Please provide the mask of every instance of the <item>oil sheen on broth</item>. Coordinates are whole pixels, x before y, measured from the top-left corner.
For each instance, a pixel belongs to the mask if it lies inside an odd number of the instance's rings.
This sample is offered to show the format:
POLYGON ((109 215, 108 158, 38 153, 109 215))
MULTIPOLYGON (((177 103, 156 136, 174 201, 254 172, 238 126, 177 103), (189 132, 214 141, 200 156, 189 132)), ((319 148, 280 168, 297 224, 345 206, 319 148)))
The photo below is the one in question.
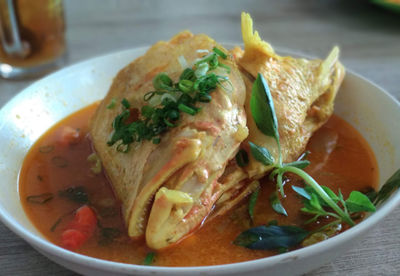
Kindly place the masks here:
MULTIPOLYGON (((89 119, 98 105, 93 104, 66 118, 52 128, 36 142, 27 155, 20 174, 19 192, 22 204, 28 216, 39 231, 49 240, 60 246, 62 233, 73 219, 74 211, 85 204, 89 204, 95 211, 98 218, 98 223, 93 235, 76 252, 98 258, 125 263, 142 264, 145 257, 151 251, 142 240, 131 240, 127 235, 118 204, 104 173, 95 174, 92 170, 94 162, 86 160, 92 152, 91 144, 87 136, 89 119), (71 188, 85 191, 87 198, 74 199, 67 195, 71 188), (29 196, 50 195, 45 202, 28 200, 29 196)), ((306 170, 321 184, 329 187, 336 192, 340 188, 345 198, 354 190, 364 191, 376 187, 378 179, 378 167, 374 156, 368 144, 355 129, 339 117, 333 115, 327 123, 313 135, 307 147, 310 152, 307 158, 312 163, 306 170)), ((153 265, 162 266, 195 266, 224 264, 245 261, 275 255, 276 251, 251 250, 232 244, 237 235, 251 226, 247 211, 247 199, 242 203, 226 214, 206 223, 193 234, 178 244, 160 251, 156 253, 153 265)), ((264 179, 255 209, 254 225, 262 225, 274 220, 283 225, 300 225, 309 218, 300 212, 301 200, 290 188, 285 189, 286 195, 282 202, 288 213, 287 217, 274 213, 267 199, 276 186, 264 179)), ((290 175, 286 182, 300 186, 302 180, 290 175)))

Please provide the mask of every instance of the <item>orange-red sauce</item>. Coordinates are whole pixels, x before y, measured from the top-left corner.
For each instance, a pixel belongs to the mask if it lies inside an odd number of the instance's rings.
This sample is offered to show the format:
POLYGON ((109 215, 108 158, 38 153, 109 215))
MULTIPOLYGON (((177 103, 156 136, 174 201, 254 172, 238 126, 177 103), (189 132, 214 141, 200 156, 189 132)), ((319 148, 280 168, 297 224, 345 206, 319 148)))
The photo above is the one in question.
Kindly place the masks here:
MULTIPOLYGON (((97 213, 102 227, 110 227, 118 229, 121 234, 112 241, 102 239, 99 226, 95 233, 77 252, 98 258, 127 263, 142 264, 147 253, 151 251, 143 241, 131 241, 127 235, 117 203, 107 180, 103 174, 94 174, 91 170, 93 163, 87 161, 87 157, 93 152, 87 137, 89 119, 98 105, 94 104, 68 117, 56 125, 38 140, 28 153, 21 170, 19 187, 21 202, 27 214, 33 223, 51 242, 60 245, 61 234, 73 217, 73 211, 83 205, 59 196, 59 191, 71 187, 84 186, 93 207, 97 213), (71 144, 60 141, 66 126, 79 130, 79 138, 71 144), (43 204, 36 204, 27 201, 27 196, 50 193, 55 197, 43 204), (54 157, 61 157, 64 165, 60 167, 60 160, 54 163, 54 157)), ((313 136, 309 143, 308 148, 311 152, 307 159, 312 163, 306 170, 322 185, 328 186, 336 192, 340 187, 345 199, 352 190, 363 190, 377 185, 378 171, 375 158, 367 143, 356 130, 343 120, 333 115, 330 120, 313 136)), ((154 265, 165 266, 191 266, 223 264, 250 260, 275 255, 276 251, 261 251, 248 249, 234 245, 232 242, 238 234, 249 228, 246 200, 227 214, 207 223, 195 233, 175 246, 156 253, 154 265)), ((266 180, 262 180, 262 188, 255 209, 255 224, 260 225, 276 219, 279 224, 286 225, 301 224, 310 217, 299 212, 302 206, 301 199, 295 195, 289 184, 302 185, 300 180, 291 175, 285 187, 286 197, 282 202, 288 213, 287 217, 275 213, 270 206, 268 199, 276 186, 266 180)))

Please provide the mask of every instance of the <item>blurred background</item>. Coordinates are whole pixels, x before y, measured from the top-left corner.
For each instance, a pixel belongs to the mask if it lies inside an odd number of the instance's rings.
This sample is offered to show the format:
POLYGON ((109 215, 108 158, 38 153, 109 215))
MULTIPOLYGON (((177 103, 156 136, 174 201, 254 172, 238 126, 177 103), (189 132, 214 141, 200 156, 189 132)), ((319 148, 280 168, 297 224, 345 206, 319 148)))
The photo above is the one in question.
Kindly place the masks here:
MULTIPOLYGON (((246 11, 251 14, 262 37, 279 49, 289 49, 312 56, 324 57, 333 45, 340 45, 342 52, 341 59, 348 68, 360 73, 395 94, 400 91, 395 83, 400 76, 398 70, 393 70, 392 64, 400 65, 400 13, 372 3, 396 2, 396 0, 326 0, 322 1, 312 0, 297 1, 293 0, 270 1, 250 0, 246 1, 236 0, 167 1, 159 0, 142 1, 126 0, 84 0, 64 1, 64 8, 66 28, 67 58, 65 65, 72 64, 89 58, 124 49, 149 45, 159 40, 166 40, 183 29, 188 29, 195 33, 206 33, 220 42, 241 42, 240 21, 240 11, 246 11), (379 71, 379 79, 375 73, 379 71)), ((0 106, 11 97, 32 81, 7 81, 0 79, 0 106)))
MULTIPOLYGON (((324 58, 334 45, 339 45, 341 49, 341 60, 347 68, 360 74, 384 88, 396 98, 400 100, 400 14, 393 5, 384 7, 378 4, 397 0, 301 0, 282 0, 278 1, 256 0, 241 1, 237 0, 146 0, 69 0, 64 2, 64 8, 66 32, 66 57, 64 67, 93 57, 125 49, 150 45, 159 40, 167 40, 182 29, 188 29, 195 33, 205 33, 220 42, 241 43, 240 12, 245 11, 250 13, 261 36, 279 50, 290 49, 294 52, 324 58)), ((400 256, 400 231, 398 224, 400 217, 400 209, 393 216, 386 219, 385 223, 364 239, 359 246, 334 262, 321 268, 309 275, 396 275, 400 270, 399 260, 400 256)), ((12 233, 0 223, 0 275, 75 275, 42 257, 28 245, 12 233)), ((35 80, 6 80, 0 78, 0 107, 16 94, 35 80)))

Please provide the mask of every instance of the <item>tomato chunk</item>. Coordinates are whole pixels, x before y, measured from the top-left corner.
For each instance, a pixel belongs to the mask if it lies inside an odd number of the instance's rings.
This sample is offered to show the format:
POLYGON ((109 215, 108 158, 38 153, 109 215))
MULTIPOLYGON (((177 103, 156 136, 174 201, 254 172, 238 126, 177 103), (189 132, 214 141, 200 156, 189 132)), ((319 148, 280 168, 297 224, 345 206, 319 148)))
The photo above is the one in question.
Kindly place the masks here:
POLYGON ((66 229, 62 234, 62 246, 67 249, 72 250, 76 250, 80 248, 87 239, 87 236, 80 231, 75 229, 66 229))
POLYGON ((73 220, 69 225, 63 232, 61 238, 61 245, 65 248, 71 250, 76 250, 80 248, 93 234, 96 228, 97 223, 97 219, 96 215, 92 209, 88 206, 84 205, 76 211, 75 216, 73 220))

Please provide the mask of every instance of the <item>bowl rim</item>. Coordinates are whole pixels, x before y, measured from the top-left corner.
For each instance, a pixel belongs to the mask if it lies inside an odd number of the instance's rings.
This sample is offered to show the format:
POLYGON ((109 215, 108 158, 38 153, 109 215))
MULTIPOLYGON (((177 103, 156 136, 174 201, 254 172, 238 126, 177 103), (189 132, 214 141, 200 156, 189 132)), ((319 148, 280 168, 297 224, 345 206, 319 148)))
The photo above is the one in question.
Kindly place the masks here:
MULTIPOLYGON (((299 249, 282 254, 259 259, 229 264, 205 266, 173 267, 159 266, 149 266, 117 262, 100 259, 76 253, 62 248, 52 243, 45 238, 31 232, 26 229, 19 223, 0 205, 0 220, 12 231, 31 245, 36 249, 47 254, 59 257, 73 263, 84 264, 85 266, 106 271, 114 271, 116 270, 128 273, 139 271, 144 274, 165 273, 172 273, 175 275, 183 275, 189 273, 203 273, 223 274, 233 270, 237 273, 249 271, 249 267, 253 270, 267 267, 277 263, 284 263, 294 259, 299 259, 314 255, 332 248, 336 245, 355 238, 367 230, 385 217, 400 204, 400 190, 398 190, 372 214, 358 224, 338 235, 321 242, 299 249)), ((59 77, 68 72, 101 60, 111 58, 115 56, 133 54, 148 49, 150 46, 145 46, 121 50, 91 58, 68 66, 62 69, 34 82, 22 90, 0 108, 0 113, 9 106, 12 105, 31 90, 33 86, 39 86, 48 81, 59 77)), ((367 84, 375 88, 388 100, 394 104, 400 109, 400 104, 395 97, 378 85, 351 70, 347 69, 346 76, 352 76, 367 84)), ((296 55, 307 56, 297 52, 284 48, 284 52, 296 55)), ((228 45, 233 45, 233 43, 224 43, 228 45)))

